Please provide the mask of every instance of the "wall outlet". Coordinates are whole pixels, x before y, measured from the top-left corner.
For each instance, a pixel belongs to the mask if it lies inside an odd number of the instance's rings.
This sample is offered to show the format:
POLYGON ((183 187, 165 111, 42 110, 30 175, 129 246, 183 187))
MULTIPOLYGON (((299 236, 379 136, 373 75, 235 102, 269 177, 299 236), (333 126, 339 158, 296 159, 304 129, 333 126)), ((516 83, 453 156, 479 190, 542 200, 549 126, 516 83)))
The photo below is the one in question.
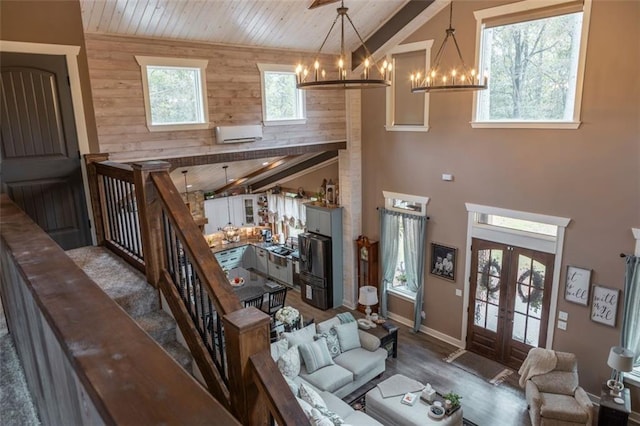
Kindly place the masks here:
POLYGON ((462 290, 460 289, 456 289, 455 292, 456 296, 462 297, 462 290))
POLYGON ((568 319, 568 313, 563 311, 559 311, 558 316, 559 319, 565 321, 569 320, 568 319))
POLYGON ((452 174, 448 174, 444 173, 446 174, 442 174, 442 180, 445 181, 453 181, 453 176, 452 174))
POLYGON ((423 320, 426 319, 426 315, 425 311, 421 311, 421 317, 423 320))
POLYGON ((567 323, 564 321, 558 320, 557 324, 557 328, 562 330, 566 330, 567 328, 567 323))

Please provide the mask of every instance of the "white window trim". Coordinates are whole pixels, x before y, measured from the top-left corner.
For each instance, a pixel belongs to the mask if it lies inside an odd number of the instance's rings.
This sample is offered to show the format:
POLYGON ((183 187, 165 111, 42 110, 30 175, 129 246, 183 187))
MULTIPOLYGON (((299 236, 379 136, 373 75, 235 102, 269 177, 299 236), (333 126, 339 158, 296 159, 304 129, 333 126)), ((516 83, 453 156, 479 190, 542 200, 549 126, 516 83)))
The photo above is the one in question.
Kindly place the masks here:
POLYGON ((560 278, 565 231, 571 219, 567 218, 526 212, 469 203, 465 203, 468 214, 466 255, 465 260, 465 273, 463 301, 462 338, 463 343, 468 333, 467 326, 468 316, 471 267, 471 250, 472 238, 486 239, 547 252, 554 254, 554 266, 547 332, 546 348, 552 348, 555 326, 555 322, 560 284, 560 278), (527 233, 500 227, 476 223, 475 218, 477 213, 481 214, 496 215, 554 225, 558 227, 557 235, 553 241, 549 241, 550 236, 539 234, 527 233), (535 239, 534 235, 539 235, 535 239))
MULTIPOLYGON (((395 107, 395 85, 396 78, 408 78, 404 75, 398 76, 396 72, 392 72, 392 85, 386 88, 386 117, 385 130, 390 131, 417 132, 428 132, 429 128, 429 93, 424 93, 424 114, 422 126, 410 125, 394 125, 395 119, 394 115, 395 107)), ((390 50, 387 54, 386 60, 393 64, 393 69, 396 69, 393 59, 393 55, 397 54, 413 52, 425 50, 425 63, 424 72, 430 69, 430 62, 431 50, 434 40, 424 41, 409 43, 397 46, 390 50)))
POLYGON ((206 69, 208 64, 208 60, 162 57, 157 57, 141 56, 135 55, 136 60, 140 66, 143 85, 143 92, 147 127, 151 132, 162 131, 201 130, 210 128, 208 106, 208 96, 206 82, 206 69), (200 69, 200 85, 203 116, 205 122, 201 123, 169 124, 152 124, 150 100, 149 95, 147 66, 198 68, 200 69))
MULTIPOLYGON (((574 113, 571 121, 476 121, 479 93, 474 91, 471 124, 472 128, 511 128, 534 129, 578 129, 581 124, 581 111, 585 68, 592 0, 583 0, 583 15, 581 41, 578 62, 574 103, 574 113)), ((475 11, 474 15, 476 19, 476 52, 475 63, 480 64, 480 51, 482 44, 482 32, 484 28, 484 20, 495 17, 569 3, 575 2, 575 0, 524 0, 519 2, 512 3, 501 6, 475 11)))
MULTIPOLYGON (((430 198, 426 197, 386 191, 383 190, 383 195, 385 199, 385 208, 388 210, 410 214, 417 216, 426 216, 426 211, 430 198), (398 208, 393 206, 393 199, 400 199, 417 203, 422 205, 421 212, 417 212, 398 208)), ((415 302, 415 293, 413 296, 407 292, 401 291, 391 287, 387 287, 387 292, 407 301, 415 302)))
POLYGON ((407 301, 411 302, 415 302, 416 297, 416 293, 412 293, 414 294, 412 295, 407 292, 404 292, 396 289, 392 287, 387 287, 387 291, 389 294, 393 294, 394 296, 407 301))
MULTIPOLYGON (((640 368, 636 367, 632 372, 625 373, 622 380, 626 383, 629 383, 636 386, 640 386, 640 368)), ((635 256, 640 256, 640 228, 633 228, 631 229, 635 242, 635 256)))
POLYGON ((383 195, 385 199, 385 208, 389 210, 400 212, 408 214, 412 214, 418 216, 426 216, 427 205, 430 199, 429 197, 425 197, 406 194, 387 191, 383 191, 383 195), (398 208, 393 206, 393 199, 400 199, 415 202, 421 204, 422 206, 421 212, 417 212, 398 208))
POLYGON ((291 72, 295 74, 295 65, 271 64, 257 63, 257 66, 260 72, 262 108, 263 122, 264 127, 265 126, 296 125, 297 124, 306 124, 307 120, 306 115, 306 101, 305 92, 302 90, 296 89, 298 94, 298 101, 300 105, 300 112, 303 117, 296 119, 274 120, 267 120, 266 113, 266 106, 265 91, 264 76, 265 72, 291 72))

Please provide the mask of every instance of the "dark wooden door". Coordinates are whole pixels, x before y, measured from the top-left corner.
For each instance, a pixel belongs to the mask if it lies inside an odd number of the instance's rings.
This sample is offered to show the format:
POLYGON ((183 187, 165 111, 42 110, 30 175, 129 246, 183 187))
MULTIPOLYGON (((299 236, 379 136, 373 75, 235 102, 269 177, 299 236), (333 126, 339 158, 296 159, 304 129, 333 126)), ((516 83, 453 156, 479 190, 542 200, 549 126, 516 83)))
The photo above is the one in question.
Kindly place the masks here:
POLYGON ((519 368, 531 348, 545 346, 547 329, 553 271, 554 255, 523 248, 473 238, 468 331, 467 336, 467 349, 475 352, 514 368, 519 368))
POLYGON ((53 55, 38 55, 3 52, 0 57, 1 63, 2 84, 0 89, 2 178, 2 190, 17 204, 65 250, 91 244, 90 228, 85 199, 77 137, 65 57, 53 55))

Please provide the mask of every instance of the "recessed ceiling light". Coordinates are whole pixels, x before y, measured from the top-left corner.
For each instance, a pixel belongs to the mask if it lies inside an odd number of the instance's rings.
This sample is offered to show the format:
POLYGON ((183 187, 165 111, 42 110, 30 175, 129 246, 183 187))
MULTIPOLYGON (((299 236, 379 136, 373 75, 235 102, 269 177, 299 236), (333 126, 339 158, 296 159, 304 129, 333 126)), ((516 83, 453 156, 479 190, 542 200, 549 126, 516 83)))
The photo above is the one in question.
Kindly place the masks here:
POLYGON ((265 166, 269 165, 269 162, 263 162, 262 165, 265 166))
POLYGON ((234 182, 236 180, 232 178, 231 178, 227 180, 230 182, 234 182))
POLYGON ((193 186, 193 185, 190 184, 185 187, 190 188, 193 186))

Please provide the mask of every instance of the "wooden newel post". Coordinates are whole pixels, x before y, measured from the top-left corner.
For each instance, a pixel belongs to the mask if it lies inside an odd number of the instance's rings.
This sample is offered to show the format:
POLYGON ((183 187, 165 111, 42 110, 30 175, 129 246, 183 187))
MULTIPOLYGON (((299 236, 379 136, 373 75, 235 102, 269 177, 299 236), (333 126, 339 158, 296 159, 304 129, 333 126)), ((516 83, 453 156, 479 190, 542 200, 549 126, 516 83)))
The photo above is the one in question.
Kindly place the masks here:
POLYGON ((229 387, 232 411, 243 425, 269 425, 269 414, 266 401, 260 398, 258 389, 253 380, 249 357, 257 353, 270 350, 269 334, 270 330, 270 317, 258 309, 251 307, 235 311, 223 317, 227 358, 233 361, 229 361, 229 387))
POLYGON ((149 175, 155 172, 168 172, 170 168, 170 163, 162 161, 147 161, 149 162, 136 163, 132 164, 140 229, 147 281, 157 288, 164 259, 164 254, 162 236, 162 211, 161 204, 157 197, 157 193, 149 175))
POLYGON ((103 212, 105 208, 104 201, 104 189, 101 180, 98 179, 98 174, 96 170, 95 163, 109 160, 109 153, 100 153, 98 154, 85 154, 84 157, 90 194, 88 195, 91 202, 93 218, 93 222, 96 235, 96 241, 98 245, 103 245, 105 240, 105 231, 103 221, 104 216, 103 212))

